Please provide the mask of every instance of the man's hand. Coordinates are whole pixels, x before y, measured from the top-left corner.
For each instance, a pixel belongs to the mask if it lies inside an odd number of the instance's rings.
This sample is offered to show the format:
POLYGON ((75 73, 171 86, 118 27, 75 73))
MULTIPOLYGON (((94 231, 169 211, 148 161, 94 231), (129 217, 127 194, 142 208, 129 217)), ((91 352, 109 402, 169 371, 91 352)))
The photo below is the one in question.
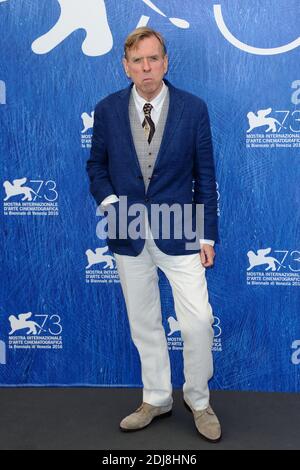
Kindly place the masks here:
POLYGON ((200 258, 201 260, 202 265, 206 268, 207 267, 213 266, 214 262, 215 252, 214 247, 208 244, 201 244, 200 258))

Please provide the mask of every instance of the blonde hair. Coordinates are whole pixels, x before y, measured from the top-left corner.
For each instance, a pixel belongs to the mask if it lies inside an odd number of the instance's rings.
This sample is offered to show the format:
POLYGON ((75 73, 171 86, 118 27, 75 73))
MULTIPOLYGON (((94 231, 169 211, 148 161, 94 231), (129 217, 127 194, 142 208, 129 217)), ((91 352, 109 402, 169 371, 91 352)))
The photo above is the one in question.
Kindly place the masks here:
POLYGON ((167 51, 165 41, 162 35, 158 32, 148 27, 139 27, 129 34, 127 38, 126 39, 124 46, 124 55, 127 60, 127 52, 131 49, 137 47, 138 43, 142 40, 146 38, 152 37, 156 37, 160 43, 162 47, 163 56, 167 55, 167 51))

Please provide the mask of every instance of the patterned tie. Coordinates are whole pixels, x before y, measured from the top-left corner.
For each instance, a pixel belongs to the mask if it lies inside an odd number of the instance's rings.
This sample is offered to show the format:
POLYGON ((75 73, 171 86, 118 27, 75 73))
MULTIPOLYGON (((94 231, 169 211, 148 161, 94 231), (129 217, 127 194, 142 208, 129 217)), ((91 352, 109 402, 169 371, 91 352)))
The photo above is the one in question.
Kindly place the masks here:
POLYGON ((155 130, 155 125, 151 117, 151 111, 154 107, 149 103, 145 103, 143 109, 145 116, 145 118, 142 124, 143 127, 149 144, 150 144, 154 134, 155 130))

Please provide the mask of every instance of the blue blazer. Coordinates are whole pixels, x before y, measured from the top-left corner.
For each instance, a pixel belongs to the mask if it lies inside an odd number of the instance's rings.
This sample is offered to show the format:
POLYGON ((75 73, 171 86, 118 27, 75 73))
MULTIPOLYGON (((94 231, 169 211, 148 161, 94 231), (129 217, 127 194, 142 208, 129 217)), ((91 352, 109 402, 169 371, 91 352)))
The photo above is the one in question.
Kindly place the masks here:
MULTIPOLYGON (((167 204, 171 207, 175 202, 183 208, 185 204, 192 204, 193 209, 192 222, 195 229, 195 204, 204 204, 204 229, 203 238, 218 241, 217 212, 217 197, 210 122, 206 104, 202 99, 172 86, 168 81, 164 80, 169 89, 170 102, 168 114, 161 145, 156 161, 149 187, 146 191, 131 131, 129 117, 129 102, 132 84, 127 88, 110 95, 98 103, 95 109, 91 154, 86 167, 90 181, 90 190, 98 205, 109 195, 127 196, 128 204, 139 203, 148 209, 150 225, 151 221, 150 209, 152 204, 167 204)), ((178 255, 196 253, 201 249, 187 250, 186 243, 191 242, 183 234, 180 240, 175 238, 173 224, 169 239, 164 239, 160 232, 159 237, 155 241, 160 250, 170 255, 178 255)), ((145 242, 142 238, 136 239, 118 237, 118 228, 116 239, 107 238, 108 245, 112 252, 136 257, 142 250, 145 242)), ((127 227, 135 217, 128 217, 127 227)), ((118 212, 119 203, 113 203, 118 212)))

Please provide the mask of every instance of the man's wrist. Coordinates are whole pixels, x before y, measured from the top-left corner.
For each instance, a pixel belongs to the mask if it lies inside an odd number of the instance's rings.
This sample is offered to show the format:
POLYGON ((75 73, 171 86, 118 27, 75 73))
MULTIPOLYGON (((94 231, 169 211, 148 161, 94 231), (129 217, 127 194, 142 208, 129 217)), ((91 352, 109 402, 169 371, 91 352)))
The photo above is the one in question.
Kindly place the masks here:
POLYGON ((204 239, 200 239, 200 248, 203 244, 207 244, 212 246, 213 248, 215 244, 215 241, 214 240, 204 239))

